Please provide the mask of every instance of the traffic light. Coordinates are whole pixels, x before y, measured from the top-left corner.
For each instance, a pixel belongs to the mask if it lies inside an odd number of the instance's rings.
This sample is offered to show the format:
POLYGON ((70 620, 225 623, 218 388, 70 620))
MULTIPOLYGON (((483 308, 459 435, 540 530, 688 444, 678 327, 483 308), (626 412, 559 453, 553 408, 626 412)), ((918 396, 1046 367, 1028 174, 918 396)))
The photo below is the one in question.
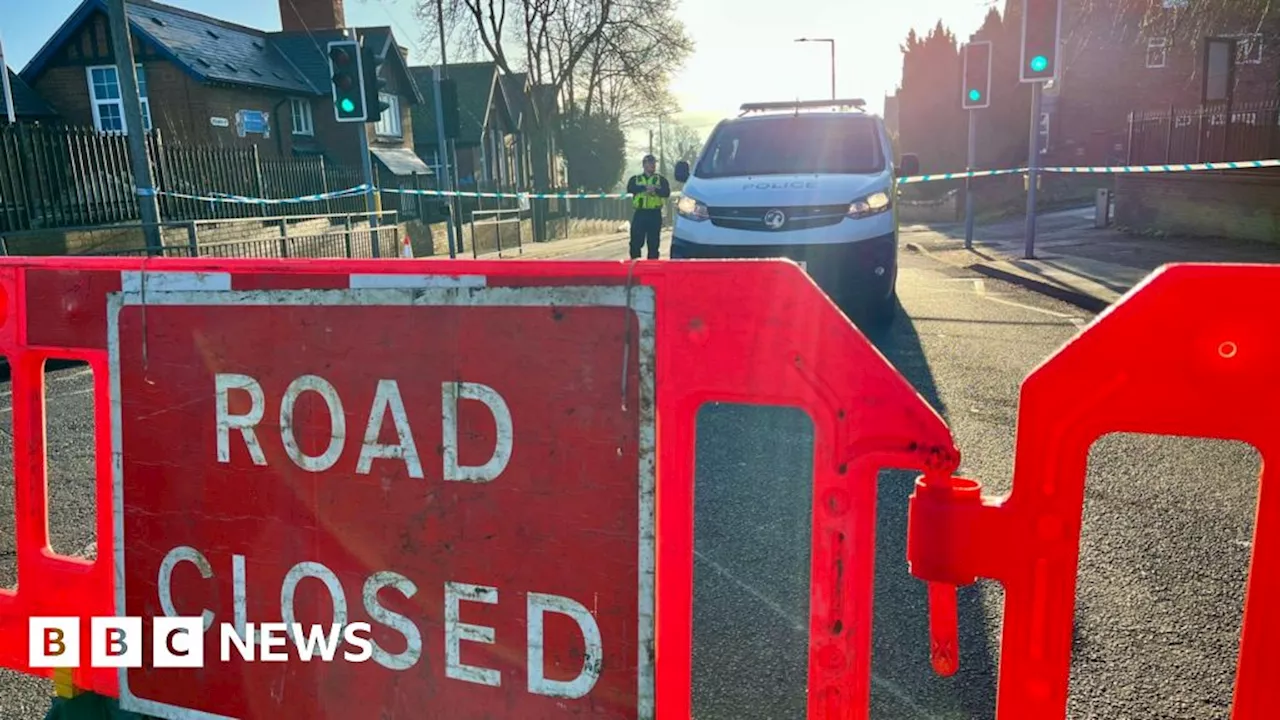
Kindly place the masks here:
POLYGON ((964 46, 962 100, 962 108, 967 109, 977 109, 990 107, 991 69, 991 42, 971 42, 964 46))
POLYGON ((361 67, 361 54, 359 45, 354 39, 328 42, 328 51, 332 84, 332 93, 335 110, 335 120, 340 123, 365 122, 367 117, 366 98, 361 67))
POLYGON ((379 77, 379 71, 382 61, 371 47, 365 46, 362 50, 362 59, 361 68, 363 84, 365 95, 365 104, 368 109, 368 116, 365 122, 374 123, 379 121, 383 112, 389 108, 389 104, 382 101, 379 94, 386 88, 386 81, 379 77))
POLYGON ((1021 82, 1043 82, 1056 79, 1058 73, 1061 6, 1061 0, 1023 0, 1023 24, 1020 78, 1021 82))

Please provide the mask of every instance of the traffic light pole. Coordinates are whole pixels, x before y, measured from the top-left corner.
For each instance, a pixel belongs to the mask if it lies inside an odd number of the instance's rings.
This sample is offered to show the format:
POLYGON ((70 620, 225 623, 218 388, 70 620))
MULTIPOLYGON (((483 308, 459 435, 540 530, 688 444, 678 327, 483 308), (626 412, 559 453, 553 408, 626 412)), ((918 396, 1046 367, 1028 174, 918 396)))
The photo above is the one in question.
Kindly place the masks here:
POLYGON ((1034 249, 1036 230, 1037 187, 1039 175, 1039 149, 1040 119, 1042 108, 1042 99, 1043 83, 1036 82, 1032 84, 1032 94, 1028 172, 1028 180, 1024 259, 1035 259, 1034 249))
MULTIPOLYGON (((974 216, 972 190, 972 177, 966 177, 965 184, 965 249, 972 250, 974 231, 974 216)), ((967 171, 972 172, 976 164, 976 110, 970 109, 968 115, 967 171)))
MULTIPOLYGON (((446 33, 444 15, 444 0, 436 0, 436 16, 441 56, 440 62, 437 68, 436 98, 438 137, 442 166, 447 176, 446 182, 454 189, 461 187, 457 172, 457 156, 455 139, 451 138, 445 144, 443 126, 443 101, 440 91, 440 80, 444 79, 448 67, 446 33)), ((448 221, 453 232, 452 237, 456 237, 456 246, 458 251, 464 251, 460 199, 456 196, 448 196, 449 217, 448 221)), ((454 257, 453 250, 451 245, 451 257, 454 257)))
POLYGON ((356 126, 362 162, 363 182, 367 185, 366 200, 366 210, 368 214, 371 233, 371 250, 373 258, 380 258, 380 252, 379 235, 377 229, 379 227, 378 202, 373 174, 371 156, 368 139, 368 130, 367 125, 362 123, 356 126))
MULTIPOLYGON (((453 191, 452 175, 449 169, 449 161, 444 123, 443 99, 441 88, 441 71, 438 64, 433 70, 433 84, 435 115, 437 134, 438 151, 437 156, 440 160, 437 166, 437 182, 443 181, 444 188, 448 192, 453 191)), ((447 194, 446 199, 449 214, 446 223, 450 259, 456 259, 457 251, 455 237, 454 217, 455 197, 447 194)))
POLYGON ((147 151, 145 130, 136 78, 136 65, 131 44, 131 34, 126 16, 124 0, 109 0, 106 7, 119 88, 122 101, 128 147, 138 206, 146 245, 150 254, 159 254, 162 250, 162 238, 159 223, 159 209, 147 151))
MULTIPOLYGON (((369 219, 371 246, 371 253, 373 258, 381 258, 378 228, 379 224, 379 209, 368 137, 368 125, 362 122, 355 125, 358 138, 359 152, 361 159, 363 182, 366 186, 366 211, 369 219)), ((358 41, 355 29, 348 29, 345 35, 349 40, 358 41)))

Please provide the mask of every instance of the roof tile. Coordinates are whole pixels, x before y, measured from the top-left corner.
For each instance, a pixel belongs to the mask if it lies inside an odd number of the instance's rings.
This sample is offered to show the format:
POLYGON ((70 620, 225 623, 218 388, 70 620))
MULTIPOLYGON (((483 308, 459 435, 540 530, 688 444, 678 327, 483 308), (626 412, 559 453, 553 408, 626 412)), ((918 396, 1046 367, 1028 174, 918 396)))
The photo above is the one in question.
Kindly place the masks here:
POLYGON ((318 89, 301 77, 281 54, 264 42, 266 33, 147 0, 128 0, 128 16, 138 29, 152 36, 160 44, 209 80, 259 86, 291 92, 319 94, 318 89), (242 71, 250 66, 256 69, 263 75, 255 75, 242 71), (236 64, 226 62, 225 58, 236 58, 236 64))

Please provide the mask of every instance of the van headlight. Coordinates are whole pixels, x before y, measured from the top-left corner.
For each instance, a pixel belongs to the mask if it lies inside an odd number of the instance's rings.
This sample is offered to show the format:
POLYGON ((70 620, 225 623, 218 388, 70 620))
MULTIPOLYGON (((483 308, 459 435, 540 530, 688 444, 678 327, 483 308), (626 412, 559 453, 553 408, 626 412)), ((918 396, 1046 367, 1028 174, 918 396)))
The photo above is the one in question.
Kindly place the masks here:
POLYGON ((886 211, 891 208, 891 198, 886 192, 876 192, 853 201, 850 205, 846 214, 848 217, 856 219, 872 216, 886 211))
POLYGON ((708 209, 705 204, 687 195, 682 195, 675 206, 680 216, 695 221, 706 221, 709 217, 708 209))

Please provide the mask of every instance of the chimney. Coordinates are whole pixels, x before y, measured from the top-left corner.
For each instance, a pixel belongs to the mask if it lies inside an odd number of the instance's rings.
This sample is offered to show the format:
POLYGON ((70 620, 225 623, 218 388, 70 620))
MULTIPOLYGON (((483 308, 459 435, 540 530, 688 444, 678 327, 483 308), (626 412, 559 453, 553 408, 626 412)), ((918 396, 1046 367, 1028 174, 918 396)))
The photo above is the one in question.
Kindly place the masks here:
POLYGON ((279 0, 282 28, 286 32, 299 32, 336 29, 345 27, 345 19, 342 0, 279 0))

